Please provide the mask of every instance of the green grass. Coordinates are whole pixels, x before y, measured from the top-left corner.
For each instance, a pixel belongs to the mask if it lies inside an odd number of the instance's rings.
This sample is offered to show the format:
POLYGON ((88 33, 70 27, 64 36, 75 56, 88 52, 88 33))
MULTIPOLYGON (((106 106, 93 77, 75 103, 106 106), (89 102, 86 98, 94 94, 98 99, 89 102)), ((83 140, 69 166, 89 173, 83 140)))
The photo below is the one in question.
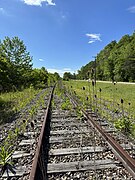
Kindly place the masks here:
POLYGON ((28 104, 26 103, 29 103, 40 90, 36 90, 32 88, 28 88, 30 89, 26 89, 22 91, 13 92, 5 93, 1 93, 0 96, 0 124, 3 124, 7 122, 10 122, 10 119, 12 115, 18 112, 28 104))
MULTIPOLYGON (((5 165, 5 163, 10 163, 9 159, 10 161, 11 150, 14 151, 12 150, 16 147, 15 145, 19 135, 23 135, 26 130, 26 126, 27 127, 29 123, 29 125, 33 123, 34 117, 36 113, 39 108, 44 107, 45 109, 45 96, 47 96, 49 92, 49 89, 47 89, 41 93, 40 92, 40 96, 37 96, 33 103, 31 103, 26 111, 21 113, 21 115, 14 125, 14 128, 13 125, 11 130, 9 126, 9 129, 6 133, 4 128, 2 131, 2 136, 3 140, 1 144, 0 145, 0 165, 5 165)), ((32 88, 28 89, 23 90, 25 91, 10 93, 5 93, 1 94, 1 108, 2 106, 0 113, 1 124, 3 124, 7 122, 11 122, 8 120, 12 117, 10 116, 13 115, 27 105, 41 90, 36 90, 32 88), (14 111, 15 108, 18 111, 14 111)), ((34 120, 35 124, 37 123, 34 120)))
POLYGON ((67 98, 65 98, 64 101, 61 106, 62 110, 69 110, 73 107, 72 106, 69 99, 67 98))
MULTIPOLYGON (((112 101, 113 103, 113 99, 115 101, 115 105, 120 104, 121 104, 121 99, 125 100, 124 101, 123 106, 124 104, 124 108, 128 110, 129 108, 129 104, 127 103, 131 103, 130 108, 131 112, 134 116, 135 118, 135 85, 129 84, 122 84, 118 83, 115 85, 112 83, 101 82, 97 82, 96 85, 96 87, 94 91, 94 94, 97 94, 97 97, 100 98, 100 94, 99 90, 101 87, 101 98, 106 100, 108 101, 112 101)), ((86 98, 88 95, 89 97, 89 84, 90 86, 90 94, 93 95, 93 88, 91 82, 89 83, 86 81, 66 81, 68 82, 64 82, 69 88, 73 90, 83 98, 87 99, 86 98), (82 87, 85 87, 85 90, 82 89, 82 87), (71 87, 72 85, 72 89, 71 87)))
POLYGON ((115 85, 112 83, 102 82, 98 82, 97 81, 96 86, 92 86, 92 83, 87 81, 64 81, 64 83, 71 93, 75 92, 76 94, 79 98, 82 105, 83 107, 85 103, 86 104, 91 104, 88 102, 92 102, 92 109, 94 110, 98 109, 98 113, 103 117, 104 116, 105 117, 113 123, 118 125, 117 121, 119 120, 121 123, 121 119, 123 119, 127 116, 127 119, 132 119, 131 122, 132 129, 132 134, 135 134, 135 84, 126 84, 116 83, 115 85), (117 113, 121 113, 121 117, 116 117, 117 113), (121 103, 121 99, 123 100, 123 104, 121 103), (95 98, 95 94, 96 96, 98 98, 95 98), (88 99, 88 101, 85 100, 88 99), (101 93, 100 91, 101 88, 101 93))

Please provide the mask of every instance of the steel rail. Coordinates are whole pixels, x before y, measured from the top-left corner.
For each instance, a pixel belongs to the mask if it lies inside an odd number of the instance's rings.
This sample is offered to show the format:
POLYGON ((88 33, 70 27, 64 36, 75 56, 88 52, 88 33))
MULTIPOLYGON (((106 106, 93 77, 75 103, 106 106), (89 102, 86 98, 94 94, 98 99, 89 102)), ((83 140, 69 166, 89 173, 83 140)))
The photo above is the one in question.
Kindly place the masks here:
POLYGON ((54 86, 51 92, 48 103, 46 111, 44 117, 44 119, 40 134, 38 141, 38 142, 37 146, 36 151, 32 165, 31 171, 30 174, 29 180, 35 180, 36 173, 38 166, 38 161, 40 156, 41 148, 42 144, 45 131, 46 122, 47 122, 49 114, 49 111, 50 107, 53 94, 53 93, 55 86, 54 86))
MULTIPOLYGON (((132 158, 130 156, 120 145, 120 144, 115 141, 111 135, 110 135, 106 132, 105 131, 105 130, 92 119, 85 110, 81 109, 81 110, 84 115, 89 121, 89 123, 93 125, 96 129, 102 136, 107 142, 110 147, 111 147, 114 154, 116 155, 120 162, 122 162, 123 165, 133 177, 134 179, 135 177, 135 160, 132 158)), ((67 93, 67 96, 72 100, 73 104, 77 107, 79 106, 77 102, 74 100, 72 96, 67 93)))

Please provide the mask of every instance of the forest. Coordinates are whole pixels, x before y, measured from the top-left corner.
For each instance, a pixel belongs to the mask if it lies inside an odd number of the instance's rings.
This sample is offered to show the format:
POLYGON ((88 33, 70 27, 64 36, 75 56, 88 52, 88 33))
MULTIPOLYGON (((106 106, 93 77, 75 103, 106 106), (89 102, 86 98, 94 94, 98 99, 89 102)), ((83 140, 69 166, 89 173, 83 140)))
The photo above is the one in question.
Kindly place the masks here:
POLYGON ((33 68, 32 59, 33 61, 33 59, 29 52, 28 52, 24 42, 17 37, 9 38, 10 37, 5 37, 4 41, 0 41, 0 92, 6 92, 11 91, 22 90, 31 86, 35 88, 41 88, 50 85, 60 78, 59 74, 57 72, 53 74, 46 71, 45 67, 43 67, 39 69, 37 68, 33 68))
POLYGON ((76 75, 76 76, 69 73, 65 73, 63 78, 66 80, 69 79, 88 79, 91 73, 92 69, 95 71, 96 69, 95 75, 96 73, 96 79, 99 80, 119 81, 128 82, 135 82, 135 32, 131 35, 124 35, 117 43, 116 40, 115 40, 111 42, 106 46, 105 46, 103 50, 100 51, 97 55, 95 59, 95 61, 91 61, 87 64, 86 65, 81 67, 81 68, 76 75))

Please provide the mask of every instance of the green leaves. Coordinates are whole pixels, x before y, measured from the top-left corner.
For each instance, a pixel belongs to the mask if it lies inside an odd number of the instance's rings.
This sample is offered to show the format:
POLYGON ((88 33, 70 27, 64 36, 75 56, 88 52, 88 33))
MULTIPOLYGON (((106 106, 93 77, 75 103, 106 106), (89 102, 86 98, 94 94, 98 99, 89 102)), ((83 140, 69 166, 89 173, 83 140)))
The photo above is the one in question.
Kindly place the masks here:
POLYGON ((130 134, 131 133, 132 125, 131 121, 128 117, 124 117, 122 118, 121 118, 116 121, 115 122, 114 124, 116 128, 120 130, 126 134, 130 134))
POLYGON ((61 106, 62 110, 69 110, 73 107, 72 106, 70 102, 69 99, 66 98, 66 99, 62 104, 61 106))
POLYGON ((6 164, 10 164, 11 166, 12 162, 11 161, 11 157, 13 153, 13 151, 10 151, 10 147, 8 148, 4 146, 1 146, 0 157, 0 165, 5 166, 6 164))
POLYGON ((56 81, 60 79, 60 78, 59 74, 55 72, 54 74, 48 73, 44 66, 40 69, 32 69, 32 58, 25 45, 24 42, 17 37, 9 38, 10 37, 5 37, 5 39, 1 42, 0 40, 0 92, 21 90, 28 87, 32 84, 35 88, 45 88, 49 83, 49 85, 53 85, 56 81))
MULTIPOLYGON (((135 81, 135 37, 135 33, 132 34, 134 35, 124 35, 118 42, 114 41, 111 42, 106 46, 97 54, 96 61, 97 66, 96 67, 96 77, 98 80, 102 80, 121 81, 135 81)), ((83 65, 79 71, 78 70, 77 78, 80 79, 85 79, 89 78, 88 71, 89 73, 94 66, 94 61, 90 61, 89 63, 84 66, 83 65)), ((93 78, 92 76, 91 79, 93 78)))
POLYGON ((1 44, 0 42, 0 77, 2 77, 0 84, 2 85, 3 89, 7 89, 7 90, 11 89, 13 85, 17 88, 21 87, 22 85, 26 85, 26 78, 30 73, 30 71, 32 67, 32 58, 29 54, 29 52, 27 52, 26 47, 23 42, 23 41, 18 38, 19 37, 14 37, 10 39, 9 37, 5 37, 5 38, 1 44))

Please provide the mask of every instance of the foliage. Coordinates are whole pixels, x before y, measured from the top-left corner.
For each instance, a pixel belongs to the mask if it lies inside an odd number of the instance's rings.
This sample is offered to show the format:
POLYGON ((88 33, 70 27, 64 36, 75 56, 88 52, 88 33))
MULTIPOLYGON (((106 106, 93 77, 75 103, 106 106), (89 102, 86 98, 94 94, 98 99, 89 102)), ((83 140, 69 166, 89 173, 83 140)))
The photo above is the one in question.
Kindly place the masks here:
POLYGON ((11 92, 7 93, 1 93, 0 96, 0 124, 2 123, 9 122, 11 117, 12 117, 12 115, 18 112, 22 109, 34 98, 37 93, 39 93, 40 90, 36 90, 32 87, 27 89, 26 89, 22 91, 11 92))
POLYGON ((32 58, 29 53, 28 51, 27 53, 26 47, 23 42, 22 40, 21 40, 17 37, 15 37, 11 39, 8 37, 6 37, 0 45, 0 60, 1 64, 0 69, 0 76, 2 76, 1 82, 0 83, 2 87, 4 90, 7 89, 15 87, 15 88, 19 88, 22 86, 26 86, 27 82, 26 79, 28 79, 30 72, 32 68, 32 58))
POLYGON ((67 80, 71 79, 76 79, 76 77, 74 73, 73 75, 69 72, 65 72, 63 76, 63 80, 69 81, 67 80))
POLYGON ((74 95, 74 92, 76 92, 75 96, 79 98, 81 106, 84 102, 88 109, 90 108, 97 111, 97 112, 101 117, 106 119, 112 122, 113 123, 115 122, 116 127, 123 132, 127 134, 131 134, 135 136, 135 110, 134 112, 135 106, 135 85, 133 84, 114 83, 102 82, 97 82, 95 88, 95 94, 91 93, 92 91, 92 85, 90 80, 89 84, 87 81, 75 81, 69 80, 71 81, 64 82, 66 88, 74 95), (85 91, 81 88, 85 86, 85 91), (121 100, 123 100, 123 103, 121 103, 121 100), (88 99, 87 101, 87 97, 89 97, 88 99), (95 97, 96 94, 96 99, 95 97))
POLYGON ((87 79, 91 78, 90 75, 92 68, 93 70, 95 66, 95 62, 93 61, 90 62, 84 66, 83 65, 79 71, 78 69, 78 74, 76 76, 77 79, 87 79))
MULTIPOLYGON (((106 46, 105 47, 105 48, 98 53, 96 59, 96 77, 98 80, 102 80, 121 81, 125 81, 129 82, 130 81, 134 82, 135 80, 135 35, 135 31, 131 36, 129 35, 124 35, 118 42, 114 41, 113 41, 106 46)), ((94 61, 92 61, 90 62, 84 66, 82 66, 77 75, 77 79, 88 79, 88 72, 91 72, 91 69, 95 67, 94 65, 94 61)))
POLYGON ((11 159, 11 158, 13 151, 10 150, 10 147, 6 148, 8 147, 2 146, 1 145, 0 158, 0 165, 4 166, 8 164, 12 165, 10 164, 12 164, 11 159))
POLYGON ((66 101, 65 99, 61 106, 62 110, 70 110, 71 109, 71 105, 70 100, 66 98, 66 101))
POLYGON ((131 133, 132 125, 131 127, 132 123, 131 125, 131 120, 127 117, 123 117, 125 118, 121 118, 116 121, 115 122, 114 124, 116 128, 120 130, 126 134, 127 134, 127 135, 131 133))
MULTIPOLYGON (((22 110, 21 115, 18 121, 17 120, 13 127, 7 131, 4 132, 4 128, 2 134, 3 141, 0 145, 0 158, 1 174, 3 174, 6 169, 13 163, 12 160, 12 156, 13 152, 15 149, 14 145, 16 144, 16 140, 20 137, 22 137, 23 134, 26 130, 27 125, 28 127, 28 123, 31 124, 31 128, 32 126, 33 128, 36 123, 38 121, 34 119, 34 115, 35 115, 37 109, 38 109, 42 106, 41 104, 41 100, 44 100, 44 98, 48 93, 50 89, 48 88, 45 89, 47 90, 42 90, 41 92, 37 94, 34 100, 35 102, 36 100, 36 104, 34 103, 29 103, 27 108, 25 108, 25 112, 23 111, 22 110), (32 121, 33 120, 35 121, 32 121)), ((33 91, 33 92, 38 92, 40 91, 35 91, 35 90, 31 88, 26 91, 27 90, 24 90, 26 94, 22 93, 25 98, 27 94, 29 101, 29 96, 31 96, 33 97, 32 89, 33 91), (28 94, 29 90, 32 93, 28 94)), ((16 98, 15 99, 19 98, 23 99, 22 98, 21 93, 23 92, 17 92, 11 95, 16 98), (16 97, 16 93, 17 95, 19 94, 19 96, 16 97)), ((6 95, 8 94, 10 93, 6 93, 6 95)), ((34 95, 35 97, 35 93, 34 93, 34 95)), ((44 103, 43 106, 44 108, 44 103)), ((19 107, 19 104, 18 105, 19 107)))
POLYGON ((48 73, 48 79, 47 80, 48 86, 50 86, 54 85, 57 81, 61 79, 58 73, 55 72, 54 74, 50 73, 48 73))
POLYGON ((55 82, 60 79, 60 77, 58 73, 53 73, 55 74, 48 73, 45 67, 43 67, 39 69, 35 68, 33 70, 32 65, 32 58, 27 50, 25 45, 24 42, 17 37, 9 38, 10 37, 5 37, 4 41, 0 41, 0 88, 0 92, 11 91, 21 90, 21 89, 32 86, 36 88, 43 88, 51 84, 51 86, 55 82))
POLYGON ((81 107, 77 107, 76 110, 77 116, 80 120, 84 117, 82 111, 81 112, 81 107))

